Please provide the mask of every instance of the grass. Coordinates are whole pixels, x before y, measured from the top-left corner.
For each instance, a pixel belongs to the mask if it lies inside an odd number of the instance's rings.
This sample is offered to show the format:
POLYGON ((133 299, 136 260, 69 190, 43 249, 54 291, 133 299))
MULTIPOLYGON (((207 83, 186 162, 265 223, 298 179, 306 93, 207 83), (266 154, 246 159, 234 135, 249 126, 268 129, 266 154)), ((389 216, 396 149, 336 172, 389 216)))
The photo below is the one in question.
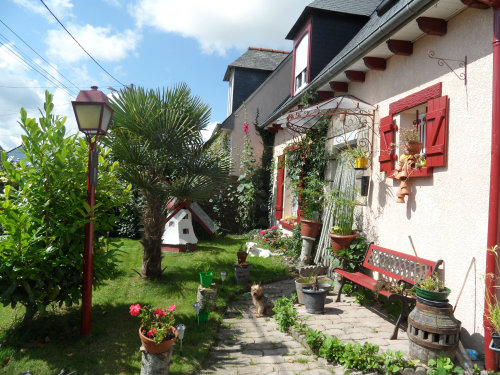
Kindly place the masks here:
MULTIPOLYGON (((80 306, 59 308, 51 307, 47 314, 35 319, 29 331, 22 331, 18 324, 23 312, 23 308, 0 307, 0 363, 8 356, 10 360, 6 367, 0 367, 0 374, 18 374, 29 370, 36 375, 57 374, 63 369, 67 372, 74 371, 78 374, 139 374, 141 355, 139 351, 140 343, 138 334, 139 320, 129 315, 129 306, 136 303, 158 306, 177 305, 176 324, 183 323, 187 326, 183 344, 183 356, 179 355, 177 344, 172 359, 171 374, 198 373, 213 344, 221 321, 224 308, 233 297, 243 292, 241 287, 234 285, 233 264, 236 260, 236 253, 244 240, 230 236, 213 241, 199 241, 198 250, 192 253, 165 253, 162 264, 167 267, 163 277, 154 281, 143 281, 132 269, 141 269, 142 249, 138 241, 124 240, 121 248, 123 252, 120 265, 121 272, 119 276, 93 292, 92 335, 88 338, 79 338, 80 306), (199 279, 199 271, 196 266, 207 262, 214 273, 214 280, 219 286, 217 301, 217 311, 211 312, 207 323, 197 326, 192 305, 195 301, 199 279), (220 273, 223 269, 228 272, 223 290, 220 289, 220 273)), ((275 258, 252 258, 251 280, 262 281, 275 279, 287 275, 288 271, 285 265, 275 258)))

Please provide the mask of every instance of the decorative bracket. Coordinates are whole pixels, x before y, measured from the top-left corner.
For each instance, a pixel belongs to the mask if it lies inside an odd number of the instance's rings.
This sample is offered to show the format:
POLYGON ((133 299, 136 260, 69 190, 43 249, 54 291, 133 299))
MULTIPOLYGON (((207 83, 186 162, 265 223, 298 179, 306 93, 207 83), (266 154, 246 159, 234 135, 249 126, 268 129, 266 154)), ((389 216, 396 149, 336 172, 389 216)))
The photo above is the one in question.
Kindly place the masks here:
POLYGON ((428 53, 428 57, 432 59, 437 59, 438 61, 438 65, 442 66, 446 65, 460 80, 463 80, 465 85, 467 85, 467 56, 464 57, 464 60, 448 59, 440 57, 436 57, 435 54, 434 50, 429 50, 428 53), (458 67, 455 69, 464 69, 464 71, 462 72, 457 74, 456 70, 447 62, 453 62, 458 63, 458 67))

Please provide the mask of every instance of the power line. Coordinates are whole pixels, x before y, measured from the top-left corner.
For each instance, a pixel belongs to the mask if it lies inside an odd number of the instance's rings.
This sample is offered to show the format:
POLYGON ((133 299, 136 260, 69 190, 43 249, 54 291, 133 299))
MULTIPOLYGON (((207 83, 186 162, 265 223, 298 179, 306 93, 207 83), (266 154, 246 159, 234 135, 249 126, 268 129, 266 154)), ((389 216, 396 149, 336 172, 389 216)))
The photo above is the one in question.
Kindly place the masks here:
POLYGON ((75 38, 50 9, 45 3, 43 0, 40 0, 41 2, 45 7, 61 26, 70 36, 87 55, 110 77, 121 85, 125 87, 126 85, 121 82, 107 71, 94 57, 90 55, 90 53, 85 50, 85 49, 75 38))
POLYGON ((38 56, 46 63, 52 67, 58 74, 69 82, 72 86, 72 87, 76 87, 76 85, 72 82, 59 71, 58 70, 55 66, 48 61, 35 50, 21 37, 1 19, 0 18, 0 23, 1 23, 19 39, 32 51, 38 56))

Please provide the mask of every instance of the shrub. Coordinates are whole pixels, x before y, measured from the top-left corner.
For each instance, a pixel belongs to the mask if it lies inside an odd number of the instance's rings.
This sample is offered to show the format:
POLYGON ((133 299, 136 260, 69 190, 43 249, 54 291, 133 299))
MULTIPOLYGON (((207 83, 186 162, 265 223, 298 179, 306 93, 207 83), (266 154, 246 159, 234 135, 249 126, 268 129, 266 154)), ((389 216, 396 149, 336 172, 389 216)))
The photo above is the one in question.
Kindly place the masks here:
MULTIPOLYGON (((38 121, 28 118, 25 110, 21 109, 21 126, 25 133, 22 137, 26 159, 14 165, 7 162, 5 153, 0 153, 7 180, 1 195, 0 225, 4 231, 0 239, 0 303, 14 307, 19 303, 26 307, 25 322, 29 321, 37 311, 42 311, 53 302, 69 305, 80 300, 83 268, 84 229, 90 208, 86 201, 87 161, 88 153, 85 139, 65 136, 64 118, 52 115, 52 95, 46 92, 45 112, 38 121)), ((120 184, 114 172, 117 163, 112 163, 105 157, 108 151, 101 150, 98 188, 96 192, 96 211, 93 219, 95 227, 93 284, 97 286, 105 280, 112 277, 116 268, 117 250, 114 246, 108 249, 102 236, 112 229, 118 218, 116 212, 127 198, 130 187, 126 188, 120 184)))
POLYGON ((278 324, 280 332, 287 332, 290 327, 296 323, 298 314, 293 307, 293 301, 287 297, 283 297, 275 301, 273 309, 274 313, 274 318, 278 324))

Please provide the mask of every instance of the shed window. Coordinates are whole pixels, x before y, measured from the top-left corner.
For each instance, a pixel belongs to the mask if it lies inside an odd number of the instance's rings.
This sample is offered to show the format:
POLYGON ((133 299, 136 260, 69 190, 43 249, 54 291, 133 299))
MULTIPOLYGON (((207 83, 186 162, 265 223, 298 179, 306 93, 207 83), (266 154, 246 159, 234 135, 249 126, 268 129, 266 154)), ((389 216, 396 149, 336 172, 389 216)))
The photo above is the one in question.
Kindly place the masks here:
POLYGON ((183 230, 183 234, 189 234, 189 229, 188 228, 184 228, 183 230))

